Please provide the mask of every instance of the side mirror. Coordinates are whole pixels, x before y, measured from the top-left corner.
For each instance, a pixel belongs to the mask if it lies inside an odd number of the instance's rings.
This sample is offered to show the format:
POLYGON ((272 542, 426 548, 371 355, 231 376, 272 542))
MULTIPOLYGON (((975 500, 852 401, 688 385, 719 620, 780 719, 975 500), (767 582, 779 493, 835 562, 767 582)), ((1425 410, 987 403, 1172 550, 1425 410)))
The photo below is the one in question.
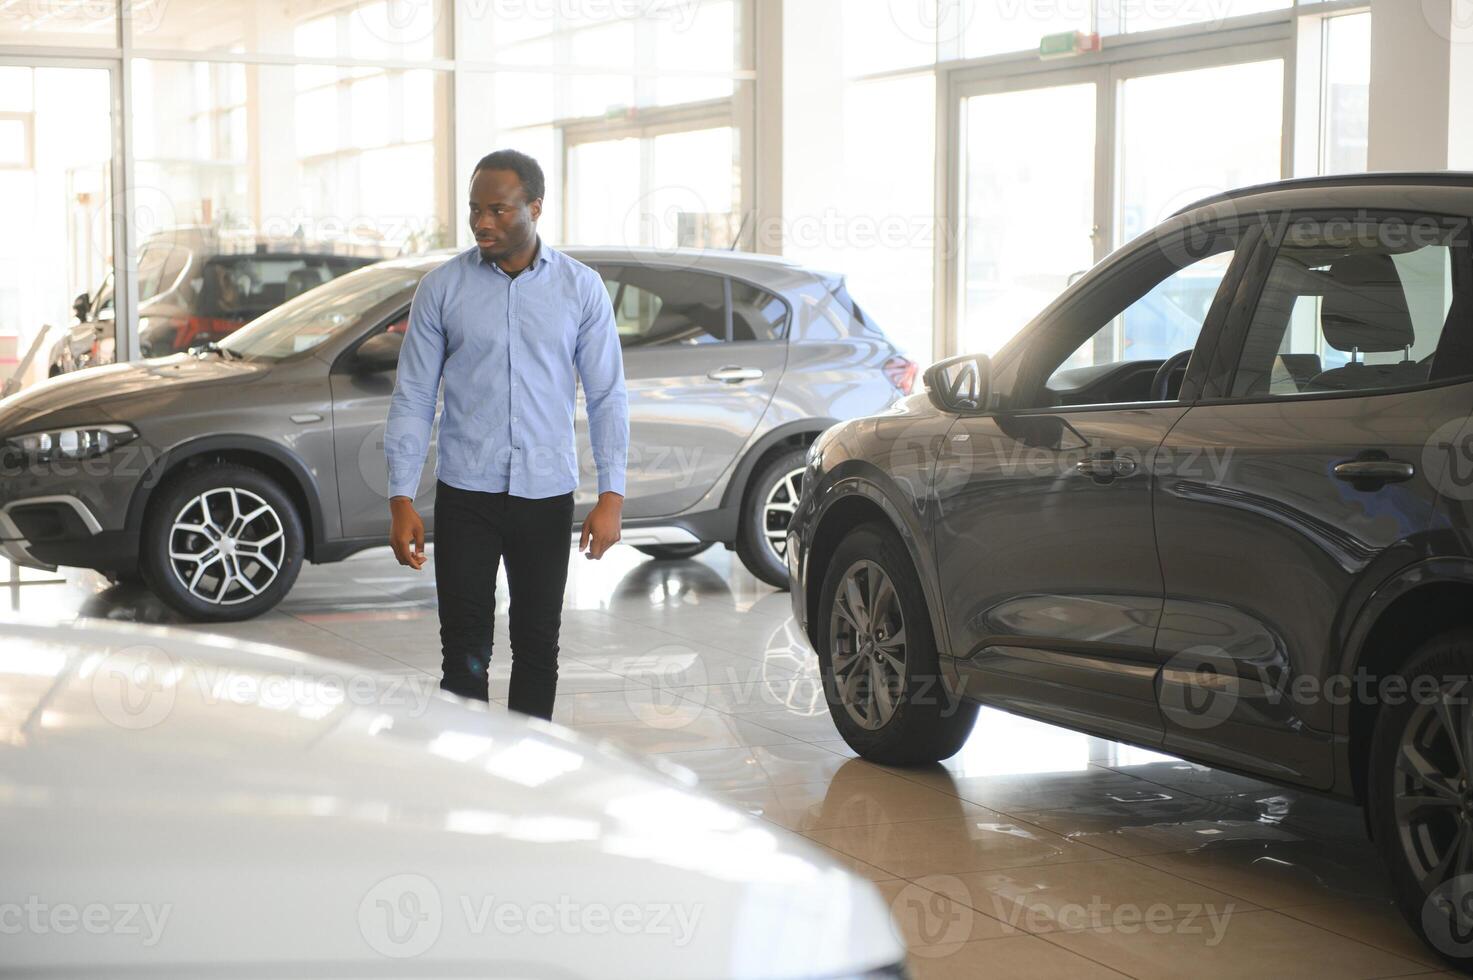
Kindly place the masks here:
POLYGON ((963 354, 946 359, 929 366, 924 375, 924 381, 931 401, 944 411, 962 413, 984 411, 990 406, 990 358, 983 354, 963 354))
POLYGON ((381 333, 369 339, 359 346, 354 356, 354 366, 356 370, 366 373, 378 373, 396 370, 404 338, 403 333, 381 333))
POLYGON ((74 300, 72 306, 73 311, 78 320, 85 322, 87 318, 87 314, 91 304, 90 295, 86 292, 81 292, 74 300))

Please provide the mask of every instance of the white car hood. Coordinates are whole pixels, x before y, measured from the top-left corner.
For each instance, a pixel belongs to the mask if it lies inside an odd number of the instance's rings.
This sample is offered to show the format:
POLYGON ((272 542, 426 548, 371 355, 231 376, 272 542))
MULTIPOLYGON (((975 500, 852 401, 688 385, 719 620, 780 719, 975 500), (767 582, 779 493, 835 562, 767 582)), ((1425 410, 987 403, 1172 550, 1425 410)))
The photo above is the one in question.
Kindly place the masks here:
POLYGON ((904 955, 878 891, 792 836, 701 795, 681 781, 561 728, 443 697, 425 675, 396 677, 268 647, 160 629, 82 624, 72 627, 0 625, 0 919, 5 969, 25 973, 45 967, 59 975, 323 976, 491 976, 589 978, 837 977, 897 963, 904 955))

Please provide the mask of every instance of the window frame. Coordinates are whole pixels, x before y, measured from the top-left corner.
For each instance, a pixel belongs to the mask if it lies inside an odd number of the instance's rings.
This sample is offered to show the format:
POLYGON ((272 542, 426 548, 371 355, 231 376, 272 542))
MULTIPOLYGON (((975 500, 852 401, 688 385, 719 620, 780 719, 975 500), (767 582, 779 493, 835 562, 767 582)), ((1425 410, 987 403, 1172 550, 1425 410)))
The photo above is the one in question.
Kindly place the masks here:
MULTIPOLYGON (((1473 300, 1473 215, 1379 207, 1300 207, 1286 210, 1273 216, 1250 276, 1241 283, 1241 293, 1234 303, 1234 315, 1223 331, 1215 358, 1225 359, 1219 385, 1211 396, 1198 399, 1198 405, 1282 405, 1424 391, 1473 381, 1473 364, 1463 373, 1418 384, 1276 395, 1233 396, 1232 392, 1254 320, 1287 231, 1298 219, 1308 217, 1319 221, 1342 220, 1350 222, 1399 218, 1410 223, 1429 218, 1442 224, 1459 223, 1469 259, 1462 286, 1473 300)), ((1447 335, 1446 322, 1433 354, 1440 351, 1447 335)), ((1457 279, 1449 309, 1457 304, 1457 279)), ((1473 330, 1472 322, 1465 329, 1473 330)))

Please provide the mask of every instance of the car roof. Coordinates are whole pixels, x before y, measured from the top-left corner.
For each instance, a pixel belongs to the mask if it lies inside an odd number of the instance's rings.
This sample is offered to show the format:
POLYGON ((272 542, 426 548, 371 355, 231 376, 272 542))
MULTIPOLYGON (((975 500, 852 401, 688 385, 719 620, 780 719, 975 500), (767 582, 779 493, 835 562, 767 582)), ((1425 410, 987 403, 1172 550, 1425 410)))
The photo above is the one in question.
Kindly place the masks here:
POLYGON ((182 246, 209 255, 304 255, 316 257, 341 257, 377 260, 393 257, 398 253, 399 247, 385 242, 350 238, 318 240, 288 235, 270 235, 224 230, 202 226, 179 226, 156 230, 145 237, 141 244, 167 243, 182 246))
POLYGON ((1368 173, 1299 177, 1245 186, 1205 197, 1176 211, 1172 217, 1220 204, 1239 201, 1261 195, 1290 191, 1307 191, 1356 188, 1437 187, 1473 190, 1473 171, 1385 171, 1368 173))
MULTIPOLYGON (((585 263, 635 264, 657 268, 690 269, 743 279, 774 289, 789 287, 797 280, 811 281, 814 277, 834 284, 843 278, 841 274, 814 269, 783 256, 709 249, 569 245, 555 247, 576 260, 585 263)), ((380 266, 428 271, 465 250, 459 249, 441 249, 421 254, 385 260, 380 266)))

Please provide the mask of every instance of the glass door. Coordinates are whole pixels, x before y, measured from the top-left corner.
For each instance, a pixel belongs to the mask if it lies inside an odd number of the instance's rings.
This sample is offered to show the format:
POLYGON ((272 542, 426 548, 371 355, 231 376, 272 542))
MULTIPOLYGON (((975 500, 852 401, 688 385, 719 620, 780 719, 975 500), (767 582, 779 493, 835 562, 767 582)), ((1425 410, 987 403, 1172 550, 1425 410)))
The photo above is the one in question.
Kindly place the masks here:
MULTIPOLYGON (((994 353, 1077 277, 1112 250, 1162 222, 1179 209, 1213 193, 1281 178, 1285 156, 1285 45, 1268 43, 992 78, 979 76, 957 85, 959 131, 953 208, 959 213, 960 255, 954 266, 956 311, 950 350, 994 353)), ((1139 330, 1121 320, 1094 353, 1101 360, 1174 354, 1169 309, 1152 325, 1138 317, 1139 330)), ((1189 321, 1201 322, 1189 308, 1209 293, 1210 275, 1203 273, 1201 294, 1177 296, 1189 321)))
POLYGON ((48 66, 0 62, 0 212, 6 216, 6 234, 0 237, 0 394, 12 393, 74 366, 102 340, 112 343, 113 313, 110 302, 114 247, 112 190, 113 130, 111 111, 111 70, 105 67, 48 66))
POLYGON ((1097 104, 1103 79, 1098 72, 1051 75, 1030 87, 985 91, 963 99, 960 196, 963 208, 959 350, 993 353, 1057 295, 1074 276, 1097 261, 1097 104))

